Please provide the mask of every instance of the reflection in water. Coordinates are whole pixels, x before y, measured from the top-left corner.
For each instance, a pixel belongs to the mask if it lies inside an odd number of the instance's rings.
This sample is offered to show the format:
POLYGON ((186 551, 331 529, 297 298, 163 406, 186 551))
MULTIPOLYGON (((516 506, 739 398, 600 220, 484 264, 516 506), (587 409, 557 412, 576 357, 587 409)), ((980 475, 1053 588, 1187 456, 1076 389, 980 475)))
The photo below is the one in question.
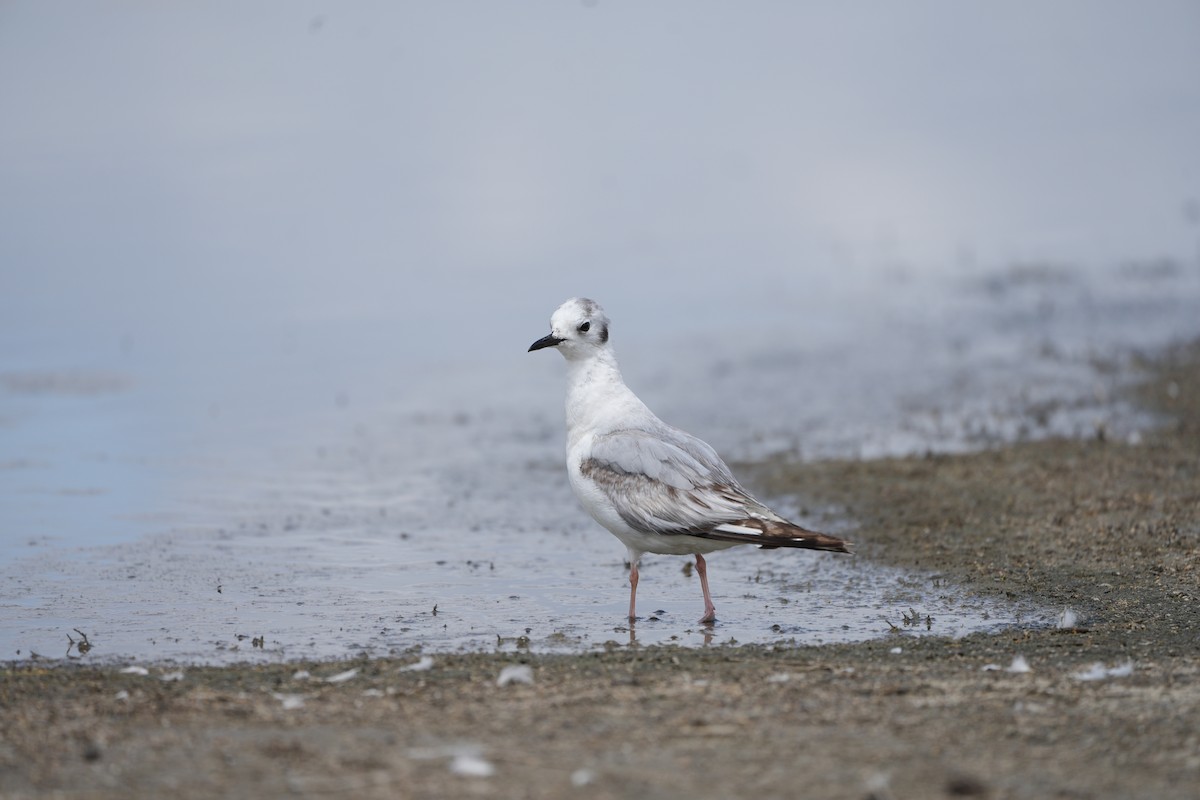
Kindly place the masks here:
POLYGON ((73 628, 86 637, 93 660, 167 660, 222 662, 399 654, 411 651, 522 649, 540 652, 573 652, 616 646, 668 644, 698 646, 756 643, 804 644, 850 641, 887 635, 912 608, 933 621, 928 630, 918 626, 910 635, 958 636, 1011 624, 1050 624, 1050 614, 1018 604, 980 598, 936 578, 881 567, 862 560, 787 559, 765 573, 761 554, 730 551, 719 556, 728 582, 714 589, 724 611, 715 625, 695 623, 695 581, 684 576, 675 559, 646 560, 654 580, 656 612, 632 624, 624 619, 623 568, 603 533, 571 539, 570 555, 550 560, 541 555, 547 544, 563 541, 562 533, 538 538, 524 550, 510 548, 485 570, 465 560, 428 559, 445 553, 419 535, 400 545, 393 537, 338 547, 319 538, 305 546, 281 535, 219 534, 156 539, 137 547, 94 548, 65 556, 55 551, 25 560, 24 578, 15 583, 23 607, 0 622, 0 638, 12 656, 59 657, 73 628), (581 575, 601 576, 583 584, 581 575))
MULTIPOLYGON (((703 646, 711 646, 716 638, 717 632, 717 628, 715 623, 698 623, 701 636, 699 644, 703 646)), ((624 627, 616 627, 616 632, 626 631, 628 634, 627 646, 631 647, 636 647, 645 643, 640 641, 637 636, 637 621, 631 621, 624 627)), ((661 621, 658 616, 650 618, 654 621, 661 621)))

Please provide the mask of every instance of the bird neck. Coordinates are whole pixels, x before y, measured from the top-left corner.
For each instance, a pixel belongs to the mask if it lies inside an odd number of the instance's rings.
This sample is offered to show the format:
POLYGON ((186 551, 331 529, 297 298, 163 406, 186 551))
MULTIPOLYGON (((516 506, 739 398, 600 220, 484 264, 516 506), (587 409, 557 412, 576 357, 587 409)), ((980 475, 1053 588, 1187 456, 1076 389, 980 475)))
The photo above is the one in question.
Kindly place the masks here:
POLYGON ((566 419, 568 432, 567 449, 571 449, 586 430, 594 432, 614 429, 619 420, 645 406, 624 383, 615 358, 611 350, 606 348, 585 359, 568 361, 568 384, 566 398, 566 419))

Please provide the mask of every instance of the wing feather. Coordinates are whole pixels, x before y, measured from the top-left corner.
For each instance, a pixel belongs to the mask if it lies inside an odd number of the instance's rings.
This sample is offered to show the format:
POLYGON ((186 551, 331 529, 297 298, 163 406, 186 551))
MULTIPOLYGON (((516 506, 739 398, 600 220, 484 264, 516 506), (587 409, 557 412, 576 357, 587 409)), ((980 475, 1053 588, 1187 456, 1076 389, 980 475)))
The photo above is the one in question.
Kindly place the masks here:
POLYGON ((838 538, 797 526, 782 518, 747 493, 711 447, 695 437, 664 425, 662 431, 620 430, 594 438, 588 457, 581 462, 581 472, 599 487, 628 526, 643 533, 693 536, 731 542, 758 544, 763 547, 791 547, 849 552, 850 544, 838 538))
POLYGON ((593 442, 589 456, 581 463, 581 471, 601 489, 626 523, 636 530, 647 533, 696 535, 717 525, 744 518, 754 510, 765 509, 739 486, 726 466, 709 446, 682 432, 671 429, 671 436, 634 430, 622 430, 597 437, 593 442))

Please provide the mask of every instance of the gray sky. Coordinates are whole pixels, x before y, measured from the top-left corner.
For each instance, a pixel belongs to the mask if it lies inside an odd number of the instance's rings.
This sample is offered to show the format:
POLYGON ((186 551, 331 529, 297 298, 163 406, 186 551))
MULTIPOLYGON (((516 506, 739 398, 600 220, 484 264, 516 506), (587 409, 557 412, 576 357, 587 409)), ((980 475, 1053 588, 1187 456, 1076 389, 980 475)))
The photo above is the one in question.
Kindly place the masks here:
POLYGON ((601 290, 671 296, 681 282, 687 298, 764 294, 780 280, 821 286, 849 274, 868 282, 880 270, 991 267, 1022 258, 1083 262, 1195 252, 1197 232, 1182 210, 1200 195, 1200 8, 1195 2, 841 3, 600 3, 10 2, 0 5, 0 235, 0 339, 59 322, 97 327, 254 314, 311 320, 427 314, 448 293, 478 314, 498 296, 544 318, 548 299, 601 290))

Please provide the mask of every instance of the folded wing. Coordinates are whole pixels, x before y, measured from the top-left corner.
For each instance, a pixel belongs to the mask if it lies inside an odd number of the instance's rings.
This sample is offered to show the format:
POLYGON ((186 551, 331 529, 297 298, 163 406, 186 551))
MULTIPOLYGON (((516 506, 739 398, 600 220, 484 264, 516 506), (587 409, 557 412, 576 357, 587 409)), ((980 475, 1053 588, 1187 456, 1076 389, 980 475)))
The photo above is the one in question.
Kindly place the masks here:
POLYGON ((597 437, 580 470, 603 491, 627 525, 643 533, 690 536, 770 547, 794 547, 849 552, 846 541, 791 524, 744 491, 712 447, 695 437, 664 425, 662 431, 621 430, 597 437))

